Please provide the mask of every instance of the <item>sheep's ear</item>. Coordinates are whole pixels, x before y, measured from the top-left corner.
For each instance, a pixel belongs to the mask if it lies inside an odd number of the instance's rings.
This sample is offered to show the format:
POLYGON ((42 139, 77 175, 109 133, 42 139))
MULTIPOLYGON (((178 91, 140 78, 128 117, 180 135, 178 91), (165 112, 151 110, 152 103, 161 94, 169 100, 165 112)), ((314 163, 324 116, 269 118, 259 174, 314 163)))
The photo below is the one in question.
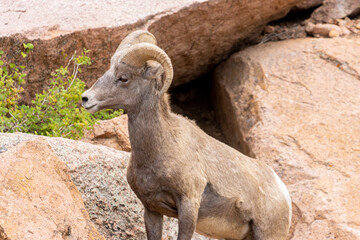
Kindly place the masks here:
POLYGON ((158 91, 162 90, 164 78, 165 76, 163 66, 162 68, 161 64, 157 63, 146 62, 144 68, 143 77, 146 79, 150 80, 155 81, 155 86, 158 91))

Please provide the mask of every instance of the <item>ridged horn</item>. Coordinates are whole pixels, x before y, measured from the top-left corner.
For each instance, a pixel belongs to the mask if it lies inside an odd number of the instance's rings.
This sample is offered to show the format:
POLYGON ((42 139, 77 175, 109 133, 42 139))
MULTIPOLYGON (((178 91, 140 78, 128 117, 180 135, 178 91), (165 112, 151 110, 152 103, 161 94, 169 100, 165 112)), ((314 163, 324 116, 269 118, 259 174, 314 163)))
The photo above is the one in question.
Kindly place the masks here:
POLYGON ((143 67, 147 60, 152 60, 156 61, 162 65, 164 69, 165 73, 165 78, 162 89, 161 88, 160 95, 161 95, 167 91, 171 84, 173 77, 173 69, 171 61, 167 54, 160 48, 153 44, 149 43, 139 43, 131 46, 121 59, 121 61, 131 66, 138 67, 143 67))
POLYGON ((129 47, 136 44, 145 42, 157 45, 157 41, 154 35, 149 32, 145 30, 138 30, 129 34, 122 40, 117 49, 114 55, 112 56, 111 61, 111 65, 116 62, 117 59, 122 56, 129 47))

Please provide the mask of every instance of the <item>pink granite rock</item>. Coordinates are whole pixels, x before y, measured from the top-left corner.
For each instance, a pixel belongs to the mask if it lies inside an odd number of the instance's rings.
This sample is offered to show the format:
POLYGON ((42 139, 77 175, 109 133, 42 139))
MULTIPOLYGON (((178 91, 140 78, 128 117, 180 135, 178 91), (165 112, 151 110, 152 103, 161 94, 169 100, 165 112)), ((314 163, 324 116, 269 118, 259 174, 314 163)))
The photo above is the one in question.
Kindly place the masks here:
POLYGON ((360 50, 360 40, 356 38, 352 39, 312 39, 308 38, 269 43, 252 47, 237 53, 216 69, 215 75, 216 111, 222 128, 231 145, 270 164, 286 183, 293 201, 293 220, 289 240, 322 239, 336 239, 347 240, 360 239, 360 104, 360 66, 359 62, 360 50))
POLYGON ((123 38, 130 32, 136 29, 148 29, 156 36, 160 47, 164 48, 171 58, 173 63, 175 72, 173 86, 188 82, 207 72, 215 65, 225 59, 246 39, 256 37, 268 22, 281 18, 294 6, 302 0, 195 0, 168 1, 154 0, 129 1, 121 0, 98 1, 92 0, 88 1, 76 0, 52 1, 17 0, 19 1, 4 1, 0 6, 0 48, 6 52, 5 61, 21 63, 27 66, 28 78, 24 94, 25 100, 29 103, 36 93, 44 89, 49 80, 50 72, 62 65, 66 65, 66 61, 60 52, 70 55, 85 48, 91 50, 92 66, 83 71, 81 76, 89 86, 108 69, 110 58, 123 38), (20 55, 23 42, 32 42, 36 48, 25 60, 20 55))

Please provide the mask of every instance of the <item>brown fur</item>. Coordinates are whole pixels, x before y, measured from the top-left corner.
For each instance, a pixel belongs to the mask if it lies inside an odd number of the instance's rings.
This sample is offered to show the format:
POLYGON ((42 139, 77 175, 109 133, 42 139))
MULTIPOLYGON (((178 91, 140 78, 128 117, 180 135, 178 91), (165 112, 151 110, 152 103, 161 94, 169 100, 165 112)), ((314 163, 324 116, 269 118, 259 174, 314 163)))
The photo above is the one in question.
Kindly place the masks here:
POLYGON ((127 174, 128 183, 141 201, 145 208, 145 222, 148 240, 161 240, 163 215, 179 218, 179 229, 178 240, 190 240, 195 230, 199 233, 212 238, 272 240, 282 240, 286 238, 291 220, 291 204, 289 207, 289 199, 272 169, 262 162, 248 157, 228 146, 207 135, 191 121, 171 112, 167 94, 158 96, 164 79, 162 65, 149 61, 143 68, 136 69, 121 63, 117 63, 89 90, 83 94, 84 101, 83 105, 93 112, 106 108, 123 108, 128 113, 129 121, 129 133, 132 151, 127 174), (118 80, 123 75, 127 76, 128 82, 122 82, 118 80))

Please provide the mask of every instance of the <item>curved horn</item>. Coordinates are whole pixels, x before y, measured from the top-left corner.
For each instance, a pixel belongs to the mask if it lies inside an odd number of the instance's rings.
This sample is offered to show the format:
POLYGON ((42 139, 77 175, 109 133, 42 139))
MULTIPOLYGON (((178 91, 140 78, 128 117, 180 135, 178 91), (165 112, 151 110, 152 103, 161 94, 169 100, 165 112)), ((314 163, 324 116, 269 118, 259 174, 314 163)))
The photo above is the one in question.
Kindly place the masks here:
POLYGON ((145 62, 149 60, 153 60, 159 62, 163 66, 165 73, 165 78, 162 89, 161 88, 160 95, 161 95, 167 91, 171 84, 173 77, 173 69, 170 58, 168 56, 163 50, 155 45, 148 43, 140 43, 130 47, 121 59, 121 61, 132 66, 139 67, 144 66, 145 62))
POLYGON ((116 51, 126 48, 128 48, 133 45, 144 42, 147 42, 152 44, 157 45, 157 41, 154 35, 149 32, 145 30, 137 30, 127 35, 121 42, 118 47, 116 51))
POLYGON ((113 65, 120 56, 123 55, 124 51, 126 50, 133 45, 144 42, 150 43, 156 45, 157 45, 157 41, 154 35, 149 32, 145 30, 137 30, 127 35, 121 42, 116 50, 115 54, 112 56, 111 61, 111 65, 113 65))

